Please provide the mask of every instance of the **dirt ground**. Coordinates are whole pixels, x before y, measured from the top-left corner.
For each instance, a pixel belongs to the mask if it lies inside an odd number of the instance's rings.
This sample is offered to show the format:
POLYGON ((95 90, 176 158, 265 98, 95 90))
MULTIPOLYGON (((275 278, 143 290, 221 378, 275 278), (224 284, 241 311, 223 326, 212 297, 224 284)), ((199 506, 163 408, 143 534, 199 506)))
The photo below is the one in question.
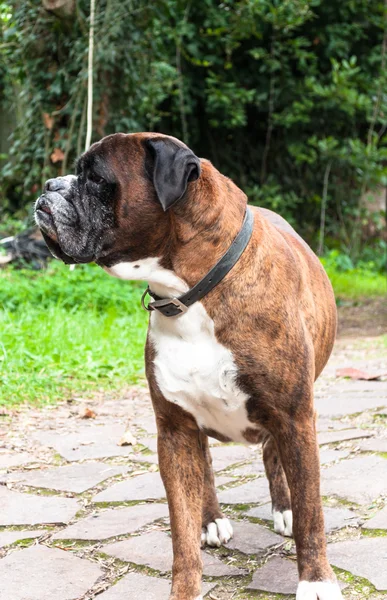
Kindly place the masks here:
POLYGON ((387 334, 387 297, 376 298, 359 301, 350 301, 344 302, 338 308, 339 323, 338 324, 338 338, 345 338, 373 337, 381 335, 387 334))

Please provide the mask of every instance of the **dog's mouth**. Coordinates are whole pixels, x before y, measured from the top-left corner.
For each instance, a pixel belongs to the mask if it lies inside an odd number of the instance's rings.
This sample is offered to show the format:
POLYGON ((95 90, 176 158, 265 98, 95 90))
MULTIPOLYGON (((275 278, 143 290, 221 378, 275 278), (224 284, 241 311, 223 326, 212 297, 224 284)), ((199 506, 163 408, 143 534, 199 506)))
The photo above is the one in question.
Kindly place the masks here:
POLYGON ((61 247, 58 240, 58 232, 50 205, 44 194, 37 201, 35 207, 35 220, 41 231, 44 239, 50 251, 54 257, 62 261, 66 264, 76 264, 78 261, 64 252, 61 247))
POLYGON ((77 261, 72 257, 66 254, 61 248, 59 244, 48 235, 45 232, 42 227, 41 231, 44 239, 52 255, 56 258, 63 261, 66 264, 76 264, 81 261, 77 261))
POLYGON ((57 231, 54 220, 51 208, 47 199, 45 195, 42 195, 37 201, 35 207, 35 219, 38 225, 44 233, 55 241, 57 241, 57 231))

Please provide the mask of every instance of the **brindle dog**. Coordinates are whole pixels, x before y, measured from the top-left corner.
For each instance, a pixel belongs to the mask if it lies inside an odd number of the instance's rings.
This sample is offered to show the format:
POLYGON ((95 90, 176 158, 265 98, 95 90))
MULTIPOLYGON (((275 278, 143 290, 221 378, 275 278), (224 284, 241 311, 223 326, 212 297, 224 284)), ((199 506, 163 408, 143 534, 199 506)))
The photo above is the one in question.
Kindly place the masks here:
MULTIPOLYGON (((201 572, 200 541, 220 546, 232 537, 231 525, 222 515, 216 495, 207 435, 223 440, 264 442, 264 461, 271 492, 275 529, 285 535, 295 534, 300 581, 296 600, 339 600, 342 596, 327 558, 319 477, 319 460, 312 386, 331 354, 336 330, 336 311, 333 291, 321 264, 307 245, 281 217, 265 209, 254 208, 254 229, 250 242, 237 263, 219 285, 182 315, 169 318, 155 311, 151 313, 146 350, 146 371, 157 422, 159 465, 169 504, 174 555, 171 600, 198 600, 201 596, 201 572)), ((130 135, 114 134, 93 145, 78 161, 77 175, 49 180, 36 205, 36 219, 53 254, 67 263, 95 262, 120 278, 148 280, 151 290, 161 297, 179 296, 199 281, 227 250, 241 228, 247 204, 246 195, 207 160, 198 159, 180 140, 159 134, 143 133, 130 135)))

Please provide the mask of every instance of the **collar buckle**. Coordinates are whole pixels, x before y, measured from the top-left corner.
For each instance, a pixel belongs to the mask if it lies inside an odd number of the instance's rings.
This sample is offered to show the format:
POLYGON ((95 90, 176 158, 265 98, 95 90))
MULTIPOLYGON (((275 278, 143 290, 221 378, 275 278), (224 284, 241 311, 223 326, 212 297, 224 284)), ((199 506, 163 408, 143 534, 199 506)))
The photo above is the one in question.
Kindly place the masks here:
POLYGON ((153 296, 148 286, 141 298, 141 304, 143 308, 149 312, 156 310, 165 316, 178 316, 186 312, 189 307, 184 304, 177 297, 172 298, 160 299, 152 301, 147 305, 145 303, 145 299, 147 295, 153 296), (173 310, 172 307, 176 307, 173 310))

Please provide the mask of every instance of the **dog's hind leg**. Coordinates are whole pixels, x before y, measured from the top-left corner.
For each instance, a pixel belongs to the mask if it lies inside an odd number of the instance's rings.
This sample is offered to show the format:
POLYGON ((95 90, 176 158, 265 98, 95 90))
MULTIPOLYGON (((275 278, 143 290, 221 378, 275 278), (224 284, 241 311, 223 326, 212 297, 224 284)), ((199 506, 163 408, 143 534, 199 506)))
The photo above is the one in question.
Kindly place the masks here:
POLYGON ((278 533, 282 535, 291 537, 293 532, 291 503, 290 492, 286 477, 274 438, 270 436, 263 442, 263 457, 266 474, 269 482, 272 505, 272 512, 274 523, 274 530, 278 533))
POLYGON ((289 414, 282 413, 272 430, 276 440, 291 493, 293 516, 293 531, 296 544, 298 568, 300 581, 296 596, 296 600, 343 600, 343 598, 334 573, 328 562, 327 555, 323 510, 320 492, 320 475, 319 452, 313 406, 313 389, 308 390, 305 385, 304 391, 288 398, 289 414))
POLYGON ((228 542, 233 536, 233 530, 229 519, 225 518, 220 509, 216 491, 210 451, 207 434, 200 433, 200 439, 205 461, 204 466, 203 504, 202 527, 202 533, 201 540, 202 546, 206 545, 218 547, 228 542))

